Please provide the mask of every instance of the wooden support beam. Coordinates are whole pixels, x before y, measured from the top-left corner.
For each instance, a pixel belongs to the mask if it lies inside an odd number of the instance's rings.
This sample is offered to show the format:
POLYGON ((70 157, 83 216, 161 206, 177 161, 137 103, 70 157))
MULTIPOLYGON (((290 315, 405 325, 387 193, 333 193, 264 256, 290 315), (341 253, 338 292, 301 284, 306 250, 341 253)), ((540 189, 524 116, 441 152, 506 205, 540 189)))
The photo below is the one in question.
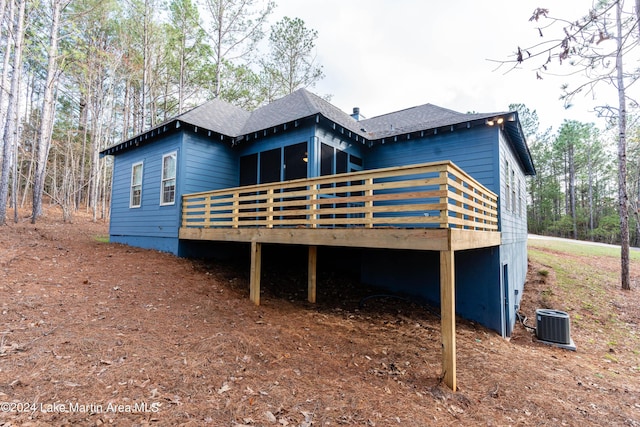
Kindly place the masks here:
POLYGON ((248 242, 255 241, 263 243, 324 246, 362 247, 394 249, 429 250, 439 251, 451 248, 449 240, 450 229, 412 229, 390 228, 375 228, 371 229, 359 228, 268 228, 197 228, 181 227, 179 234, 180 239, 197 240, 208 240, 224 242, 248 242))
POLYGON ((456 349, 455 306, 455 271, 454 256, 455 252, 450 250, 440 252, 440 276, 441 298, 441 312, 442 360, 442 374, 446 385, 450 387, 453 391, 457 391, 456 370, 456 349))
POLYGON ((250 279, 250 300, 256 305, 260 305, 260 290, 261 268, 261 254, 262 244, 252 240, 251 245, 251 256, 250 279))
POLYGON ((309 246, 308 259, 308 301, 311 303, 316 303, 316 295, 317 273, 317 246, 309 246))

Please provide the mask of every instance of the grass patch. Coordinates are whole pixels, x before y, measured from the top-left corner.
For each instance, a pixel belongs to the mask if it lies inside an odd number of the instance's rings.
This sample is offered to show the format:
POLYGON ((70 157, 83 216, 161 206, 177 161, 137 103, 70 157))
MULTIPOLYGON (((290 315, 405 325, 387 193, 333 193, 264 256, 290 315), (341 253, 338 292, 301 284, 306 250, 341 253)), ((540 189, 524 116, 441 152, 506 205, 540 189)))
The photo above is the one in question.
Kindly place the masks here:
MULTIPOLYGON (((528 244, 529 248, 533 248, 548 249, 580 256, 603 256, 619 258, 620 256, 620 247, 610 246, 601 246, 582 243, 578 242, 549 240, 543 239, 529 239, 528 244)), ((630 250, 630 260, 640 260, 640 251, 636 250, 630 250)))
MULTIPOLYGON (((640 345, 640 335, 629 334, 629 327, 621 319, 616 300, 626 297, 620 294, 619 270, 615 268, 603 268, 603 266, 614 266, 620 255, 620 249, 613 247, 589 246, 584 244, 560 241, 531 239, 528 246, 529 259, 543 266, 536 271, 537 276, 545 278, 545 286, 539 290, 538 300, 548 307, 570 313, 572 326, 581 333, 582 344, 597 346, 608 352, 601 356, 607 361, 618 363, 621 357, 625 358, 633 354, 631 349, 638 349, 640 345), (609 349, 614 347, 617 349, 624 348, 620 354, 608 353, 609 349), (615 258, 603 263, 602 257, 615 258), (626 343, 622 348, 617 344, 626 343)), ((640 261, 640 252, 631 250, 631 263, 640 261)))
POLYGON ((98 236, 94 236, 94 240, 100 243, 109 243, 110 241, 110 239, 108 235, 96 235, 98 236))

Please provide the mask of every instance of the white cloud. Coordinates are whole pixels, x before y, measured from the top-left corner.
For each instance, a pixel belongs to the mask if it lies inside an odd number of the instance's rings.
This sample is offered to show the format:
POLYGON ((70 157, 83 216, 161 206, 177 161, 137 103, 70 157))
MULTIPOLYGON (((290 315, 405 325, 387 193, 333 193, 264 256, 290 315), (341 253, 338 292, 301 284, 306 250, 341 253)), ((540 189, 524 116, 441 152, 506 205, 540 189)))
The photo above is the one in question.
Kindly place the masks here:
MULTIPOLYGON (((317 49, 318 61, 323 66, 326 77, 313 90, 321 95, 332 94, 332 103, 347 112, 357 105, 365 116, 369 117, 428 103, 464 112, 468 111, 489 112, 507 110, 509 103, 522 103, 538 111, 543 126, 558 126, 565 117, 586 121, 596 121, 596 116, 588 111, 594 107, 588 99, 578 97, 572 110, 566 111, 558 99, 564 78, 548 78, 536 80, 534 71, 524 69, 503 73, 510 68, 506 66, 495 72, 497 64, 486 60, 511 58, 518 46, 527 46, 540 41, 535 24, 528 21, 539 0, 495 0, 488 2, 473 0, 427 1, 421 0, 279 0, 272 23, 286 16, 303 18, 307 26, 318 31, 317 49)), ((576 18, 589 11, 591 0, 567 0, 551 6, 553 16, 576 18)))

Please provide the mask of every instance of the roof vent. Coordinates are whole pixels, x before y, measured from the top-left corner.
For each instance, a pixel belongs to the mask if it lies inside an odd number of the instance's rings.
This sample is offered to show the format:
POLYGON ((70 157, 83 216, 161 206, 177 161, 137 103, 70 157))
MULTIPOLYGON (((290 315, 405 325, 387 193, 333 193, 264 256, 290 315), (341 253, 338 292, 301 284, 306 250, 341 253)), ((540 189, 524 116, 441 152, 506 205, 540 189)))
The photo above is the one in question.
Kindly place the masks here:
POLYGON ((536 309, 536 336, 538 340, 546 344, 552 345, 575 351, 576 347, 570 336, 570 321, 569 316, 566 312, 548 309, 536 309))

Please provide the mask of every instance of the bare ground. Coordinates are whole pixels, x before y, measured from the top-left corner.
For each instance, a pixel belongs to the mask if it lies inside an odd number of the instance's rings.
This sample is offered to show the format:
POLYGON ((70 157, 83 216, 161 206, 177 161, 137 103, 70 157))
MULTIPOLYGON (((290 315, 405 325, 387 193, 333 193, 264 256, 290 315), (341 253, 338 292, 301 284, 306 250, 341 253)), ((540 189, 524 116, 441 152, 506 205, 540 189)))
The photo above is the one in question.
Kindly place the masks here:
MULTIPOLYGON (((369 291, 337 276, 326 275, 318 287, 318 305, 304 302, 304 277, 268 271, 259 308, 250 303, 246 268, 180 259, 167 254, 102 242, 95 237, 107 235, 107 225, 78 215, 74 224, 63 224, 54 210, 33 226, 25 219, 0 229, 0 426, 89 425, 335 426, 528 425, 603 425, 640 426, 640 350, 637 337, 640 314, 639 291, 622 292, 612 283, 593 304, 606 304, 601 310, 589 310, 589 304, 567 308, 580 319, 572 324, 572 336, 579 350, 572 352, 540 344, 527 329, 518 324, 510 342, 473 323, 459 319, 457 333, 459 391, 452 392, 440 383, 440 321, 429 309, 400 300, 375 299, 360 307, 358 303, 369 291)), ((555 288, 555 271, 533 263, 521 310, 530 316, 541 306, 563 309, 563 291, 555 288)), ((619 266, 616 259, 579 259, 615 276, 619 266)), ((635 280, 640 274, 640 265, 635 261, 631 269, 635 280)))

